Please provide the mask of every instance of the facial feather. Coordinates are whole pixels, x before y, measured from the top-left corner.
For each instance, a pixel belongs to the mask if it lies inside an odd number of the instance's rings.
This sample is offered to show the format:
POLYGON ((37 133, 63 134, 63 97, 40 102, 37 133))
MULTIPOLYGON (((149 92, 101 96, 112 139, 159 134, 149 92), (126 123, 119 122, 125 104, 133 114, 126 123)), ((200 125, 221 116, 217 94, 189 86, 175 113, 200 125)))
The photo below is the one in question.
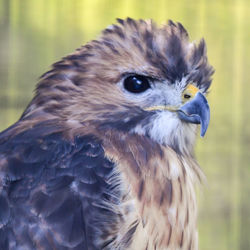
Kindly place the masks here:
POLYGON ((202 39, 198 45, 189 42, 187 33, 181 24, 171 22, 159 28, 153 21, 134 20, 129 18, 125 20, 118 19, 118 23, 105 29, 100 37, 83 46, 53 65, 53 68, 42 76, 36 90, 36 95, 24 113, 22 119, 34 119, 41 120, 45 117, 55 118, 75 126, 82 126, 87 123, 98 129, 106 129, 125 130, 131 133, 143 134, 162 144, 171 146, 182 153, 191 153, 192 149, 196 125, 183 124, 176 115, 166 111, 153 113, 144 111, 145 107, 152 105, 177 105, 181 103, 181 93, 188 83, 193 82, 204 94, 209 88, 213 71, 207 60, 205 43, 202 39), (141 75, 150 79, 151 88, 143 94, 126 93, 123 87, 124 79, 130 75, 141 75))

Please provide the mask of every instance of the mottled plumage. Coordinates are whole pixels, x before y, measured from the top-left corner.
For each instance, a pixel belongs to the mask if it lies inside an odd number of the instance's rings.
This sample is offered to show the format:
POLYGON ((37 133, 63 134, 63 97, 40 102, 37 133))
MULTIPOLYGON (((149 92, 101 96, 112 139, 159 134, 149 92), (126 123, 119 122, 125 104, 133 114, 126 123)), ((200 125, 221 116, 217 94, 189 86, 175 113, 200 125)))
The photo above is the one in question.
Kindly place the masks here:
POLYGON ((193 155, 193 149, 196 133, 197 123, 201 123, 203 136, 208 125, 209 111, 205 95, 211 83, 212 67, 208 64, 204 39, 197 45, 189 42, 187 33, 181 24, 169 23, 158 28, 152 21, 134 20, 129 18, 125 20, 118 19, 118 24, 108 27, 98 39, 90 42, 53 65, 52 69, 42 76, 37 86, 35 96, 18 122, 0 134, 0 249, 131 249, 135 250, 158 249, 197 249, 195 184, 203 179, 203 174, 193 155))

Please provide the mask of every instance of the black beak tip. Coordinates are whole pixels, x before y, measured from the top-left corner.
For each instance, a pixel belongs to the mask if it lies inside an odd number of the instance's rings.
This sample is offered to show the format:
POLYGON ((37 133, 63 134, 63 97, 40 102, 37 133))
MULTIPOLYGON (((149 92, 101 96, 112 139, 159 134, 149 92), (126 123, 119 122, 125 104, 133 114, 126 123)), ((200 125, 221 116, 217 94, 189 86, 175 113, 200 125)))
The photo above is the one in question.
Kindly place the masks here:
POLYGON ((207 130, 208 129, 205 129, 201 127, 200 136, 203 138, 204 137, 207 130))
POLYGON ((207 108, 206 106, 206 111, 202 113, 201 118, 201 123, 200 121, 201 125, 201 137, 205 137, 204 136, 208 128, 209 123, 210 119, 210 111, 209 106, 210 105, 206 104, 207 108))

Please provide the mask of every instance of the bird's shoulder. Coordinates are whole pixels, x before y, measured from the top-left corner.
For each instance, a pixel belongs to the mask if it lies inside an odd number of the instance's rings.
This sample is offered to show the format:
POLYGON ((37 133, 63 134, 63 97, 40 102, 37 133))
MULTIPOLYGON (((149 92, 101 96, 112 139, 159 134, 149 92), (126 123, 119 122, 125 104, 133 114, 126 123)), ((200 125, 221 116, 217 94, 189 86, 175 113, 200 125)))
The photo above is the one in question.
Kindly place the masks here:
POLYGON ((0 134, 0 178, 1 183, 0 194, 0 249, 6 249, 20 247, 27 249, 41 248, 48 249, 53 245, 57 249, 65 247, 67 249, 87 249, 96 249, 98 243, 106 245, 112 236, 110 230, 118 225, 119 218, 113 209, 120 201, 121 196, 119 186, 113 181, 114 163, 105 157, 105 153, 100 139, 91 134, 74 137, 72 141, 67 139, 61 127, 42 122, 28 129, 18 132, 15 126, 0 134), (112 221, 113 225, 107 225, 112 221), (102 243, 98 239, 103 238, 102 243))

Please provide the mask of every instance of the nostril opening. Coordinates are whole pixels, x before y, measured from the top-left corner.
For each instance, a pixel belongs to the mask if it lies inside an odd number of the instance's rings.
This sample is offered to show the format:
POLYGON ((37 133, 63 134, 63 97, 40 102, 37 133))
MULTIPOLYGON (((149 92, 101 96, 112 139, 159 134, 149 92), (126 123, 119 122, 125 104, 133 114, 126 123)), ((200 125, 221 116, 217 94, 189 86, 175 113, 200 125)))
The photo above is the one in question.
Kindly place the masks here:
POLYGON ((184 98, 186 99, 190 99, 191 97, 192 96, 188 94, 184 94, 184 98))

